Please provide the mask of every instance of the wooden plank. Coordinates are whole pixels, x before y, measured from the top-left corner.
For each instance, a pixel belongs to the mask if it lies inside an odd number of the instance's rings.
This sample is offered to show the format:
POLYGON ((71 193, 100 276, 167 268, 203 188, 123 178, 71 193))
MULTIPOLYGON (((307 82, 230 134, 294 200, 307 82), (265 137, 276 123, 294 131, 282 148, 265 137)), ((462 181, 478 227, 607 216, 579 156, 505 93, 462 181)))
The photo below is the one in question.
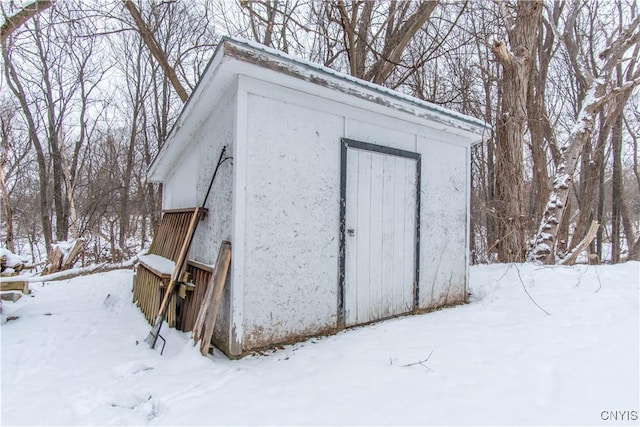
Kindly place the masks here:
POLYGON ((2 281, 0 288, 3 291, 20 291, 25 294, 30 294, 29 285, 27 281, 2 281))
POLYGON ((215 267, 210 265, 201 263, 191 259, 190 258, 187 262, 189 266, 191 266, 199 270, 207 271, 211 273, 213 272, 215 267))
POLYGON ((383 259, 382 255, 383 249, 383 229, 384 225, 382 216, 383 210, 383 175, 384 159, 385 155, 380 153, 372 153, 371 176, 370 211, 370 231, 369 254, 370 277, 369 286, 369 320, 376 320, 385 317, 386 307, 389 303, 382 298, 383 275, 382 266, 383 259))
POLYGON ((4 293, 0 295, 0 298, 5 301, 8 301, 15 302, 20 299, 22 295, 20 293, 14 292, 7 292, 9 293, 4 293))
POLYGON ((138 262, 140 266, 142 266, 147 270, 152 273, 160 279, 169 279, 171 278, 171 274, 164 273, 159 271, 151 266, 149 264, 145 262, 143 258, 140 258, 138 262))
POLYGON ((367 323, 370 319, 370 288, 369 290, 371 273, 370 256, 371 212, 371 183, 372 153, 359 150, 358 192, 357 197, 357 247, 356 251, 357 263, 356 275, 357 323, 367 323))
POLYGON ((181 321, 180 329, 183 331, 193 331, 197 316, 202 305, 206 294, 212 273, 208 271, 189 266, 189 270, 192 274, 195 291, 188 293, 183 303, 183 314, 181 321))
POLYGON ((215 324, 221 301, 222 295, 228 272, 231 259, 231 244, 227 241, 223 241, 219 251, 214 271, 209 282, 205 296, 194 326, 193 334, 194 342, 200 342, 200 350, 202 355, 208 354, 209 346, 213 333, 215 324))
MULTIPOLYGON (((196 208, 192 207, 188 208, 168 209, 162 210, 163 215, 164 214, 179 214, 183 213, 192 214, 193 212, 196 208)), ((203 217, 208 214, 208 209, 204 208, 201 209, 201 210, 203 217)))
POLYGON ((388 317, 397 314, 394 295, 394 281, 393 272, 394 264, 393 260, 394 246, 394 205, 395 183, 395 163, 397 156, 388 155, 384 157, 383 173, 382 232, 382 277, 381 300, 385 301, 383 313, 383 317, 388 317))

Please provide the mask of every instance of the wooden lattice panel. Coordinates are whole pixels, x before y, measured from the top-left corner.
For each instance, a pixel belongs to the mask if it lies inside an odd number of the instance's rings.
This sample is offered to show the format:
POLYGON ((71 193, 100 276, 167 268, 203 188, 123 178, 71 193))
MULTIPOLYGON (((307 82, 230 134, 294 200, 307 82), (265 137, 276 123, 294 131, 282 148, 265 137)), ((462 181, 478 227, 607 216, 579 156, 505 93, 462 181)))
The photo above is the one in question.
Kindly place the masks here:
MULTIPOLYGON (((188 232, 191 219, 196 208, 188 209, 172 210, 163 211, 163 217, 149 249, 149 254, 157 255, 175 262, 178 258, 188 232)), ((159 274, 140 261, 133 283, 133 300, 143 313, 148 322, 153 324, 158 314, 163 296, 170 279, 170 275, 159 274)), ((166 319, 170 327, 175 327, 177 319, 176 297, 174 293, 169 301, 166 319)), ((190 312, 183 306, 183 313, 190 312)))
POLYGON ((191 279, 195 287, 193 291, 187 293, 182 305, 180 324, 179 329, 186 332, 193 330, 194 324, 205 294, 212 272, 212 268, 208 266, 198 265, 196 263, 190 262, 186 269, 191 274, 191 279))

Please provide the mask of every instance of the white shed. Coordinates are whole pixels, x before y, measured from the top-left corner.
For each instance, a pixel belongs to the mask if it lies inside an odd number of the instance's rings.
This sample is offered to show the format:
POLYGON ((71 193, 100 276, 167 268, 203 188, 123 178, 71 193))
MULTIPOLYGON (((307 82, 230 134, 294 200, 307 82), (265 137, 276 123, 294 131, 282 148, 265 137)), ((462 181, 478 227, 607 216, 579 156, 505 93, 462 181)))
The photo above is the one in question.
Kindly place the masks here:
POLYGON ((232 242, 232 263, 212 341, 229 356, 236 357, 255 349, 409 313, 424 311, 464 302, 467 295, 469 252, 470 146, 482 140, 485 129, 483 122, 251 42, 226 38, 222 41, 149 171, 150 180, 163 183, 163 210, 199 205, 205 193, 223 145, 234 159, 222 165, 207 204, 208 214, 198 227, 189 258, 204 264, 213 264, 222 240, 232 242))

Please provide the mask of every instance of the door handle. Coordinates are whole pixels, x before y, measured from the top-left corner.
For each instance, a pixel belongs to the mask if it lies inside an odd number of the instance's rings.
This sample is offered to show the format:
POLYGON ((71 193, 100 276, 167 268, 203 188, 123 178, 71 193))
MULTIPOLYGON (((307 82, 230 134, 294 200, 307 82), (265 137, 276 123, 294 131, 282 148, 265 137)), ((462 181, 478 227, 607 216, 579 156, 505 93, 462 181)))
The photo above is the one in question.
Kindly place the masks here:
POLYGON ((353 228, 349 228, 348 230, 347 228, 347 234, 350 236, 354 236, 355 234, 355 230, 353 228))

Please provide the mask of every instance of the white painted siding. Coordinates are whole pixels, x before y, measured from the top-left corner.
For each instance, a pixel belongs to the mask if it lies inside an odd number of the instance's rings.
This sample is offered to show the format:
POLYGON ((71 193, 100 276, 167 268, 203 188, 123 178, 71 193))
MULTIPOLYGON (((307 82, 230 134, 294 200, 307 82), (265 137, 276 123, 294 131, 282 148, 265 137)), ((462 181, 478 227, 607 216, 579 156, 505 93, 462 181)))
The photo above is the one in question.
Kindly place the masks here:
POLYGON ((466 148, 435 141, 429 141, 425 138, 420 138, 419 145, 426 147, 422 160, 422 171, 423 191, 421 195, 422 203, 421 230, 420 299, 419 308, 432 308, 462 302, 466 299, 467 285, 466 281, 467 261, 467 205, 468 201, 467 180, 466 148))

